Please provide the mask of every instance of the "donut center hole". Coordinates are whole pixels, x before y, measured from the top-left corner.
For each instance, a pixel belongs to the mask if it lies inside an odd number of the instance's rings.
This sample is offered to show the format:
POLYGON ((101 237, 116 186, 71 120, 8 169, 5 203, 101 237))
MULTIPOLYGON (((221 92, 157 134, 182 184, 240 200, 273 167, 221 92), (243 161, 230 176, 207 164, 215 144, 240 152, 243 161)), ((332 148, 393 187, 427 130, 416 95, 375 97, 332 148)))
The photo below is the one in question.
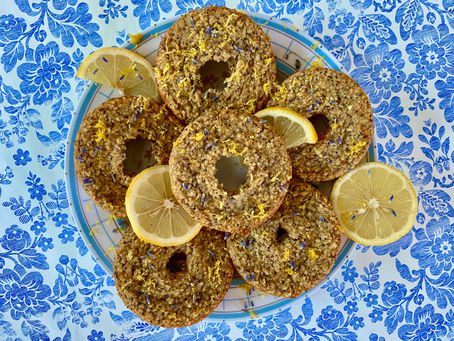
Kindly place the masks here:
POLYGON ((223 61, 217 62, 219 61, 209 60, 200 68, 199 72, 201 77, 202 84, 202 91, 205 92, 211 89, 222 91, 226 87, 224 82, 231 74, 228 63, 223 61))
POLYGON ((317 133, 319 139, 326 135, 329 129, 329 121, 324 114, 316 114, 307 119, 309 119, 309 120, 313 125, 317 133))
POLYGON ((287 239, 288 234, 286 230, 281 227, 280 226, 276 233, 276 239, 278 242, 282 242, 286 237, 287 239))
POLYGON ((223 186, 225 190, 230 191, 234 191, 238 189, 242 185, 246 182, 247 178, 248 168, 243 162, 243 161, 238 155, 227 157, 223 156, 217 161, 216 166, 216 170, 215 177, 223 186))
POLYGON ((177 273, 186 271, 187 267, 187 263, 186 254, 182 252, 177 252, 172 255, 169 260, 166 266, 169 272, 172 273, 177 273))
POLYGON ((131 176, 135 176, 143 170, 155 165, 157 163, 152 151, 152 142, 140 137, 135 138, 137 139, 130 140, 126 142, 126 158, 123 164, 125 172, 126 173, 131 176))

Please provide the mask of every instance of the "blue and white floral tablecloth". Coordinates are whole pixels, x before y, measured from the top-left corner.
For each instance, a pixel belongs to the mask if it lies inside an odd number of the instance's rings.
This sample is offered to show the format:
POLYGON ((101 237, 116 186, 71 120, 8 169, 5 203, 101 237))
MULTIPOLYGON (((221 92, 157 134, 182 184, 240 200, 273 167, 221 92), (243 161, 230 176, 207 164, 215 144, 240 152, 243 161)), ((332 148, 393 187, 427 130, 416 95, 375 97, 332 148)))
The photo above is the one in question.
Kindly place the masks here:
POLYGON ((252 1, 190 0, 2 0, 0 4, 0 321, 0 340, 229 340, 449 340, 454 339, 454 173, 454 0, 256 0, 252 1), (74 77, 79 64, 92 51, 102 46, 118 46, 126 42, 128 33, 135 33, 163 20, 209 4, 222 5, 278 17, 308 33, 327 47, 367 92, 373 105, 379 159, 404 171, 411 179, 418 193, 419 211, 414 229, 394 244, 381 247, 358 247, 336 275, 302 302, 273 315, 243 322, 217 323, 202 322, 190 328, 168 330, 147 325, 129 312, 117 296, 113 281, 93 259, 73 222, 65 189, 63 164, 68 126, 86 83, 74 77))

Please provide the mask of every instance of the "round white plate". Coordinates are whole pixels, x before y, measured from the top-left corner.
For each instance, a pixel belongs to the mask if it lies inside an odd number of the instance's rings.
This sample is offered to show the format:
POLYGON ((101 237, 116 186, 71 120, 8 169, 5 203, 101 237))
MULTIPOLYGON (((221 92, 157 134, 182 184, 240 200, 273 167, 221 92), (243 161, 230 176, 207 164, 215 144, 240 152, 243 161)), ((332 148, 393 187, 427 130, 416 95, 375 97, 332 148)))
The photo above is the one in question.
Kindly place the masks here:
MULTIPOLYGON (((82 188, 81 184, 75 173, 74 156, 74 143, 84 115, 108 99, 120 95, 110 89, 92 83, 85 90, 71 123, 68 137, 65 167, 65 172, 68 196, 73 215, 80 232, 93 255, 108 273, 112 274, 112 264, 116 246, 121 238, 121 228, 124 227, 121 219, 116 219, 107 212, 96 206, 88 197, 82 188)), ((278 71, 278 80, 282 81, 290 74, 314 64, 338 70, 344 69, 338 61, 326 50, 319 43, 298 31, 295 27, 290 27, 275 19, 249 14, 257 22, 270 37, 272 48, 275 54, 278 71)), ((245 282, 237 277, 233 282, 225 298, 208 318, 212 320, 226 320, 250 318, 251 308, 258 315, 280 310, 291 304, 298 304, 299 300, 313 292, 315 288, 294 300, 265 295, 253 289, 249 294, 239 286, 245 282)), ((143 39, 138 47, 130 43, 124 47, 139 53, 154 64, 158 47, 163 35, 178 18, 163 22, 143 33, 143 39)), ((355 243, 342 236, 342 241, 338 256, 334 266, 327 278, 331 276, 344 262, 353 250, 355 243)), ((330 186, 325 184, 320 188, 324 193, 329 192, 330 186)), ((373 146, 369 152, 369 160, 374 159, 373 146)))

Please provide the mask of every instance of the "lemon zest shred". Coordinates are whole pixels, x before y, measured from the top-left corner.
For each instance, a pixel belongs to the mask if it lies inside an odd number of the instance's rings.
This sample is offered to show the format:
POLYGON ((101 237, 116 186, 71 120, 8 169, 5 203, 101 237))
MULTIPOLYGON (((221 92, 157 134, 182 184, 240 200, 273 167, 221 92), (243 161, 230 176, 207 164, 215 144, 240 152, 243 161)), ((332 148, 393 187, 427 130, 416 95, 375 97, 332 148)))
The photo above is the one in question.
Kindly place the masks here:
POLYGON ((86 209, 87 211, 91 209, 91 207, 90 203, 87 203, 86 205, 86 209))
POLYGON ((132 282, 133 281, 129 280, 127 281, 121 286, 119 291, 123 291, 126 287, 130 285, 132 282))
POLYGON ((91 235, 95 235, 99 233, 96 229, 92 228, 91 227, 89 234, 91 235))
POLYGON ((290 255, 290 249, 288 248, 286 248, 284 254, 283 258, 282 256, 282 261, 287 261, 291 258, 289 257, 290 255))
POLYGON ((271 92, 272 85, 271 84, 267 82, 268 83, 264 83, 263 87, 265 94, 265 95, 269 95, 271 92))
POLYGON ((309 248, 307 248, 308 254, 308 258, 312 260, 316 260, 320 257, 319 256, 316 252, 314 248, 307 247, 309 248))
POLYGON ((262 238, 265 238, 270 235, 269 234, 267 231, 263 231, 261 235, 262 238))
POLYGON ((199 141, 203 139, 204 135, 204 133, 200 131, 201 132, 199 132, 193 136, 191 136, 191 140, 192 139, 196 141, 199 141))
POLYGON ((137 46, 139 43, 143 38, 142 32, 141 34, 140 32, 136 34, 128 34, 130 38, 131 43, 137 46))
POLYGON ((252 285, 248 284, 250 283, 245 282, 243 283, 242 284, 238 286, 238 288, 244 291, 249 295, 251 293, 252 289, 252 285))
POLYGON ((317 41, 310 47, 315 51, 317 49, 319 45, 319 41, 317 41))
POLYGON ((352 157, 355 153, 359 152, 366 144, 366 142, 362 141, 359 142, 355 144, 349 145, 349 148, 350 150, 348 154, 348 157, 352 157))
POLYGON ((131 260, 133 257, 133 250, 129 250, 127 254, 127 260, 131 260))
POLYGON ((311 64, 311 66, 316 67, 322 67, 323 65, 323 61, 325 57, 326 56, 321 56, 323 57, 316 57, 314 61, 311 64))
POLYGON ((287 268, 286 271, 289 275, 294 276, 297 274, 295 271, 290 268, 287 268))
POLYGON ((112 246, 111 247, 107 249, 104 253, 106 255, 107 255, 111 252, 115 250, 115 248, 116 247, 112 246))
POLYGON ((275 182, 278 178, 280 174, 280 171, 276 173, 271 180, 271 182, 275 182))
POLYGON ((102 141, 103 140, 107 140, 105 135, 106 129, 106 127, 103 121, 99 119, 95 126, 96 129, 95 138, 96 143, 98 143, 102 141))
POLYGON ((251 319, 259 318, 259 317, 255 312, 254 310, 250 309, 249 308, 249 312, 251 319))

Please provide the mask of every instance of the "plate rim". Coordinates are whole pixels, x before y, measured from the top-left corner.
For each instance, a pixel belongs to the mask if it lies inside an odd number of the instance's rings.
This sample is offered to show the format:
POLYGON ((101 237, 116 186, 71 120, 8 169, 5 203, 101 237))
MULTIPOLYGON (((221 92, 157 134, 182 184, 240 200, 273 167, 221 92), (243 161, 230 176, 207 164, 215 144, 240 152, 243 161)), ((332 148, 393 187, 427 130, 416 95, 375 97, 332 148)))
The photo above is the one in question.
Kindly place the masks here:
MULTIPOLYGON (((72 215, 76 223, 79 233, 92 256, 108 275, 113 276, 113 268, 109 259, 100 248, 91 234, 87 223, 79 218, 83 215, 77 199, 77 187, 74 160, 74 143, 70 143, 76 136, 76 122, 80 126, 82 120, 81 111, 85 112, 89 102, 86 98, 91 98, 98 88, 98 84, 90 82, 87 86, 79 100, 70 124, 66 143, 65 164, 65 178, 66 190, 72 215)), ((242 11, 259 25, 271 27, 287 34, 307 46, 311 46, 315 54, 324 60, 329 67, 339 71, 345 72, 345 68, 321 43, 297 29, 291 28, 282 20, 258 13, 242 11)), ((293 299, 284 299, 278 302, 262 308, 254 309, 257 315, 281 311, 283 307, 287 306, 291 307, 302 299, 311 295, 335 274, 356 249, 357 242, 348 240, 344 248, 337 258, 328 275, 315 287, 293 299)), ((212 313, 204 320, 219 322, 250 319, 249 311, 238 313, 212 313)), ((163 21, 159 24, 156 23, 152 26, 140 32, 143 36, 142 41, 159 32, 167 30, 177 20, 184 14, 163 21)), ((375 137, 368 150, 370 161, 375 161, 375 137)), ((126 41, 121 47, 131 50, 138 48, 141 44, 135 45, 126 41)))

